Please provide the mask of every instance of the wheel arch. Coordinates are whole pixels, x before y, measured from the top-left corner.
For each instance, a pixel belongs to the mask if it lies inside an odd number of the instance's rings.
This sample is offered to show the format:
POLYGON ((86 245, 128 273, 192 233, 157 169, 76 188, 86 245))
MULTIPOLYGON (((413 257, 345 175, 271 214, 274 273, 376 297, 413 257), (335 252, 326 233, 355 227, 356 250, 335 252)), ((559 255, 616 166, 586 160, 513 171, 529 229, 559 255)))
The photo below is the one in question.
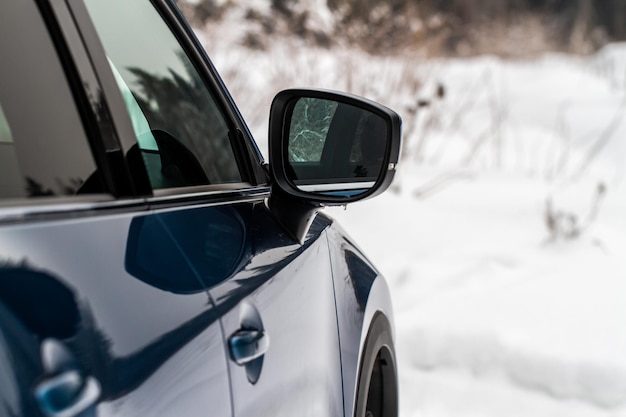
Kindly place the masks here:
POLYGON ((376 417, 394 417, 398 415, 398 390, 397 363, 395 351, 395 339, 393 335, 393 326, 385 314, 376 310, 368 327, 363 327, 367 330, 359 360, 358 373, 356 379, 353 408, 353 416, 358 417, 366 417, 368 409, 376 417))
POLYGON ((395 341, 395 333, 393 311, 389 287, 385 279, 337 223, 333 222, 327 233, 331 258, 339 336, 339 346, 343 386, 344 408, 344 417, 354 417, 357 401, 357 389, 367 340, 370 329, 378 317, 384 318, 392 346, 395 341))

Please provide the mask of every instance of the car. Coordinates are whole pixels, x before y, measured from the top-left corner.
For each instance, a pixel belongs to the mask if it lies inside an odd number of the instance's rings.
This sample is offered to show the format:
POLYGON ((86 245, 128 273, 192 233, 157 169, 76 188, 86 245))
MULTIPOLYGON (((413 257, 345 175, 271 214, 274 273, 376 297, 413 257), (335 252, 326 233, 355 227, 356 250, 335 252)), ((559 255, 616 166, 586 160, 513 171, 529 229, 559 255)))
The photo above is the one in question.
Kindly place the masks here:
POLYGON ((386 281, 350 237, 320 209, 326 206, 341 206, 378 195, 389 186, 397 168, 401 138, 401 118, 385 106, 349 94, 313 89, 291 89, 277 93, 270 110, 268 165, 223 82, 173 0, 23 0, 0 3, 0 321, 0 415, 63 417, 88 416, 344 416, 373 417, 398 415, 398 391, 392 306, 386 281))

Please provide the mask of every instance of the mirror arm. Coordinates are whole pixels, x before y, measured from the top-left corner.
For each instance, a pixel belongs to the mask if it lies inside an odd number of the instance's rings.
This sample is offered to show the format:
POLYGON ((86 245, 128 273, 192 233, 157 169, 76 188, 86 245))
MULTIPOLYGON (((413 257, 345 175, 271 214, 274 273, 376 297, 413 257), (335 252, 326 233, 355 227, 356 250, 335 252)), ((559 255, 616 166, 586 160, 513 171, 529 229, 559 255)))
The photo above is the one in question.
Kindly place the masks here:
POLYGON ((290 195, 281 190, 281 189, 273 183, 268 203, 269 209, 277 221, 291 237, 301 244, 303 244, 310 227, 317 214, 323 206, 319 204, 315 204, 290 195))

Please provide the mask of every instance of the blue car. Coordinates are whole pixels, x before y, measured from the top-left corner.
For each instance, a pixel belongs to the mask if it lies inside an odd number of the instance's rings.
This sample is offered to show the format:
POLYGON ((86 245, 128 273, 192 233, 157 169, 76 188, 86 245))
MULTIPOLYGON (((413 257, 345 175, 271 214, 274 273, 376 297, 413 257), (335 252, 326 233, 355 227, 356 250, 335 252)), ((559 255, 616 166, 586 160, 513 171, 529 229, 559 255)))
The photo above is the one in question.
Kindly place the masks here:
POLYGON ((331 91, 295 89, 278 93, 270 109, 269 165, 264 160, 224 84, 172 0, 21 0, 0 2, 0 417, 140 416, 273 416, 396 416, 398 410, 393 318, 387 283, 363 253, 333 220, 319 211, 325 206, 343 205, 378 195, 390 185, 400 154, 401 120, 395 112, 368 100, 331 91))

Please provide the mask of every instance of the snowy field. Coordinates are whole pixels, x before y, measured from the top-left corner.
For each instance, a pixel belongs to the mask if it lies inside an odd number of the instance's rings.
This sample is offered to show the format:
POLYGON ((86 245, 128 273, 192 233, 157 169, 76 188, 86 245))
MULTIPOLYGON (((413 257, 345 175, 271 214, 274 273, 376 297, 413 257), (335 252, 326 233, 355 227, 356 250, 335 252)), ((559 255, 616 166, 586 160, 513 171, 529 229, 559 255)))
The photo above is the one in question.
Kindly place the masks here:
POLYGON ((405 142, 401 169, 391 190, 375 199, 343 208, 327 209, 360 244, 390 283, 395 305, 402 417, 491 416, 626 416, 626 264, 622 256, 626 247, 626 197, 624 179, 626 151, 626 45, 611 45, 590 58, 549 55, 529 61, 504 61, 491 57, 462 60, 426 60, 415 57, 380 58, 349 50, 316 50, 294 43, 281 42, 260 53, 234 47, 226 32, 215 26, 199 34, 265 152, 269 104, 276 91, 290 87, 316 86, 350 91, 376 99, 400 112, 404 118, 405 142))
MULTIPOLYGON (((390 282, 395 306, 398 341, 402 416, 626 416, 626 314, 626 266, 618 256, 625 243, 624 198, 607 199, 597 220, 584 235, 573 241, 551 240, 543 220, 544 200, 550 188, 543 181, 516 175, 482 173, 456 183, 425 200, 416 199, 411 186, 399 195, 391 193, 334 214, 373 258, 390 282)), ((418 184, 426 176, 417 169, 401 178, 404 183, 418 184)))

